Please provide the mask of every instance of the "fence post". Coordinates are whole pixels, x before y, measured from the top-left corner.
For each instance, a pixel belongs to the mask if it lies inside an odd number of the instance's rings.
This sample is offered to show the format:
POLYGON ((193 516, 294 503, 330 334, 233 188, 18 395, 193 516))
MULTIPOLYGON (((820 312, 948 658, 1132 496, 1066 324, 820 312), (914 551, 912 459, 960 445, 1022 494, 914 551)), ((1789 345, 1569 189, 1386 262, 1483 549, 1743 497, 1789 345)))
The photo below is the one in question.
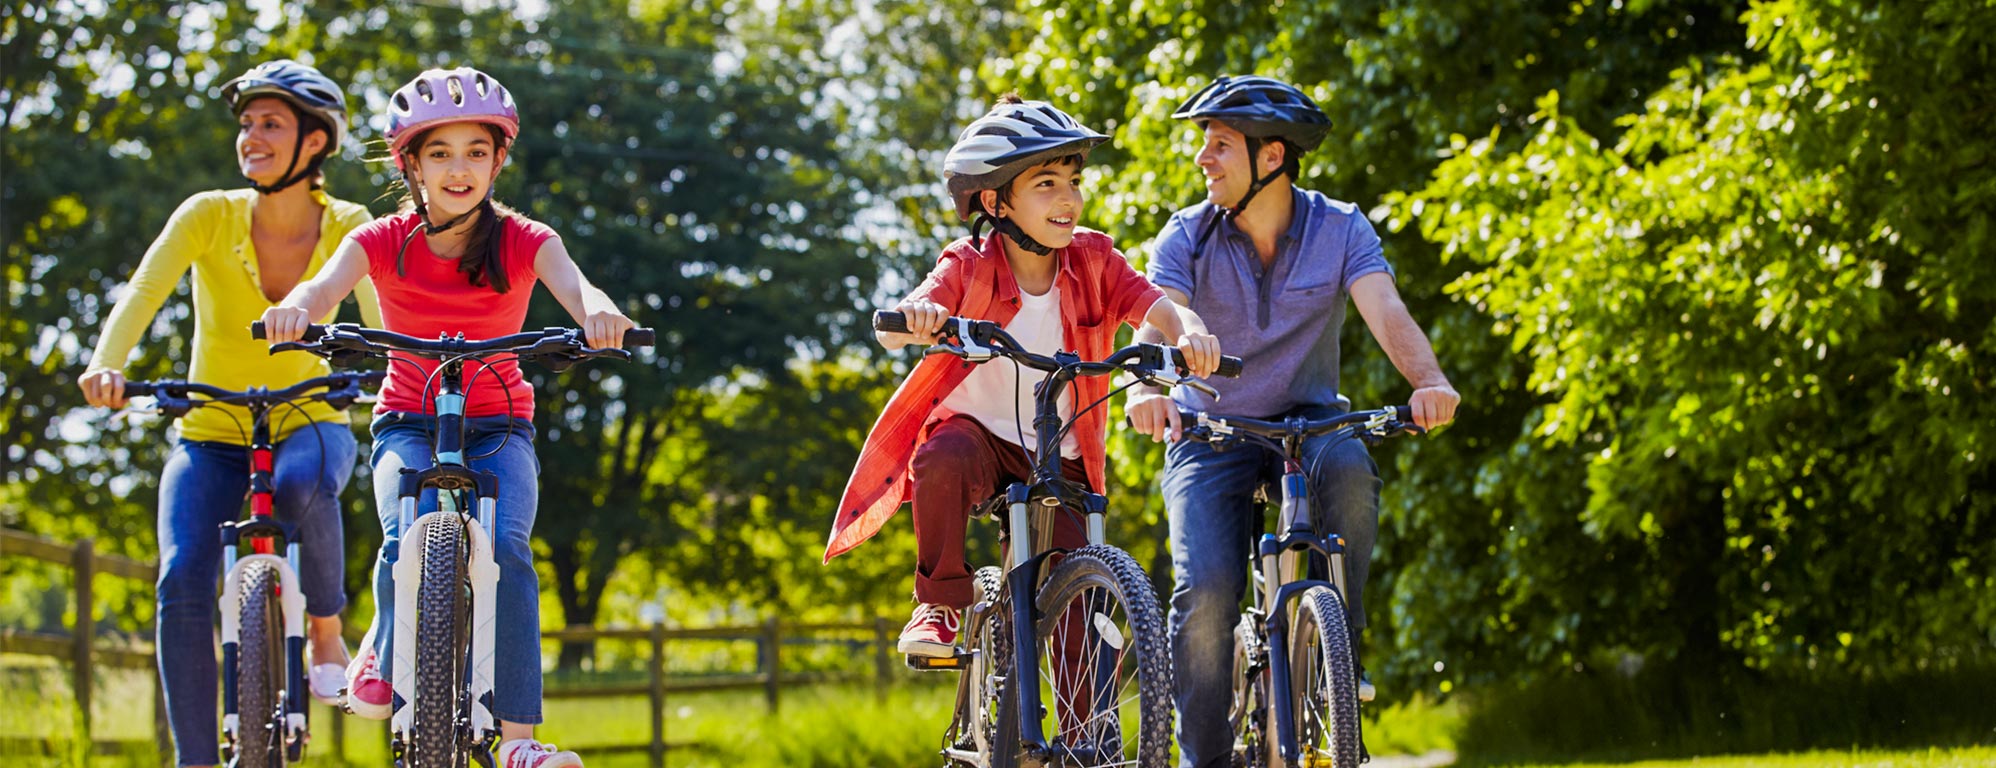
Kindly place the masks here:
MULTIPOLYGON (((165 698, 163 679, 156 669, 153 674, 154 690, 154 730, 157 747, 158 766, 174 766, 174 754, 165 698)), ((157 649, 154 656, 157 658, 157 649)))
POLYGON ((665 685, 663 661, 664 655, 664 628, 662 622, 654 621, 650 628, 650 657, 649 662, 651 721, 651 736, 650 755, 652 768, 663 768, 666 748, 665 737, 665 685))
POLYGON ((95 751, 91 725, 91 709, 93 670, 94 608, 93 586, 94 572, 94 541, 88 537, 76 542, 72 558, 75 617, 71 631, 73 647, 72 653, 74 694, 79 717, 80 739, 85 756, 95 751))
POLYGON ((764 635, 765 661, 765 691, 768 713, 775 714, 779 708, 779 692, 781 684, 781 631, 778 617, 772 616, 765 621, 764 635))
POLYGON ((889 620, 883 616, 876 616, 874 622, 874 637, 876 676, 876 700, 882 702, 886 700, 890 679, 890 672, 888 648, 889 636, 889 620))

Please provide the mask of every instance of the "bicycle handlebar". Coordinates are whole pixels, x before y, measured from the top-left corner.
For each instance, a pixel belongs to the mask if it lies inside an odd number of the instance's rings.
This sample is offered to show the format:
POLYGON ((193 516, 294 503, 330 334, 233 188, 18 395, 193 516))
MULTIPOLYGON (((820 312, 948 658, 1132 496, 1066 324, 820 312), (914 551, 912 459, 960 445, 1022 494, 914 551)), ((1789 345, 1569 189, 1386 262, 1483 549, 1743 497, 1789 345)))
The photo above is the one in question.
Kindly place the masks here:
MULTIPOLYGON (((938 338, 954 338, 956 342, 939 344, 945 351, 958 355, 987 353, 1001 355, 1038 370, 1052 372, 1063 365, 1053 358, 1027 352, 996 322, 953 317, 946 318, 938 338)), ((1080 373, 1087 375, 1100 375, 1126 369, 1122 364, 1132 359, 1140 359, 1150 346, 1168 350, 1165 356, 1170 365, 1183 372, 1185 365, 1182 355, 1176 348, 1158 344, 1139 343, 1118 351, 1099 363, 1082 362, 1075 366, 1080 373)), ((910 333, 904 312, 892 310, 879 310, 874 313, 873 325, 876 331, 892 333, 910 333)), ((1243 371, 1243 361, 1238 357, 1222 355, 1216 374, 1230 378, 1238 377, 1243 371)))
POLYGON ((1297 439, 1334 432, 1342 429, 1355 428, 1353 433, 1379 438, 1403 434, 1423 434, 1426 430, 1414 424, 1410 406, 1397 405, 1377 410, 1356 411, 1321 419, 1290 418, 1280 421, 1273 421, 1196 412, 1180 411, 1183 438, 1206 442, 1222 441, 1248 435, 1276 442, 1291 438, 1297 439))
MULTIPOLYGON (((602 349, 588 347, 583 332, 578 329, 553 327, 536 332, 525 332, 484 340, 465 339, 460 336, 425 339, 380 329, 366 328, 350 322, 329 325, 309 324, 300 341, 272 344, 271 351, 301 350, 332 359, 336 364, 349 365, 365 356, 383 356, 391 352, 402 352, 440 359, 450 357, 496 353, 515 353, 524 359, 555 365, 602 357, 628 360, 632 350, 653 347, 655 340, 655 329, 635 328, 625 331, 622 348, 602 349)), ((265 330, 260 320, 251 324, 253 338, 265 339, 265 330)))
POLYGON ((343 410, 362 396, 361 386, 379 385, 386 375, 380 371, 341 372, 302 381, 281 389, 254 388, 247 390, 230 390, 201 383, 178 380, 126 381, 124 392, 127 397, 152 396, 159 400, 158 408, 162 413, 179 416, 196 407, 215 404, 231 404, 257 408, 267 408, 298 400, 317 400, 343 410), (190 395, 204 395, 208 399, 193 399, 190 395))

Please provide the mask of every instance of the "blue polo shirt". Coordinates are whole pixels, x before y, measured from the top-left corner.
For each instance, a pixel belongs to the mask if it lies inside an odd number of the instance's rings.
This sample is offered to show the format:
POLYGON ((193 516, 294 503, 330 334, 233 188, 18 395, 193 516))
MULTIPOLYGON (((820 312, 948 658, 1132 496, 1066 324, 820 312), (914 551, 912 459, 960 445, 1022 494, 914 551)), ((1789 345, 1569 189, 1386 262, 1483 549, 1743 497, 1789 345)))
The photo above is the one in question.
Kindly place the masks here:
POLYGON ((1290 227, 1278 238, 1274 262, 1264 271, 1250 238, 1228 221, 1219 222, 1196 263, 1191 256, 1196 236, 1219 211, 1210 203, 1201 203, 1172 215, 1155 242, 1147 273, 1153 284, 1183 292, 1227 354, 1243 357, 1246 373, 1238 379, 1214 377, 1207 381, 1222 394, 1218 402, 1189 386, 1174 388, 1173 397, 1182 408, 1251 417, 1272 417, 1305 405, 1348 405, 1339 394, 1339 339, 1351 283, 1377 271, 1393 274, 1375 230, 1354 204, 1333 200, 1317 192, 1293 189, 1294 214, 1290 227))

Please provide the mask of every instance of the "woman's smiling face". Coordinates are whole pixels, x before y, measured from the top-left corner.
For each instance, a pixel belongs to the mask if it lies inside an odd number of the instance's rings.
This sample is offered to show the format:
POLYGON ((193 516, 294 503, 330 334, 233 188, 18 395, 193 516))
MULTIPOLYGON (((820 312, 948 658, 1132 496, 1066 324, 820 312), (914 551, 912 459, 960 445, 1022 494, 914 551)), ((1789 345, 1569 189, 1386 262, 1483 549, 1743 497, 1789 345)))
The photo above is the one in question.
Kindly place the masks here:
POLYGON ((474 209, 483 201, 504 160, 505 150, 495 142, 494 131, 484 124, 472 122, 457 122, 443 125, 429 131, 414 148, 416 176, 433 219, 444 221, 474 209))
POLYGON ((313 130, 300 146, 297 141, 301 124, 297 113, 291 105, 282 99, 266 96, 250 100, 238 113, 239 132, 236 140, 239 168, 244 176, 260 184, 271 185, 283 179, 288 167, 294 172, 305 165, 305 159, 316 156, 329 139, 323 131, 313 130), (292 164, 294 151, 298 153, 298 163, 292 164))

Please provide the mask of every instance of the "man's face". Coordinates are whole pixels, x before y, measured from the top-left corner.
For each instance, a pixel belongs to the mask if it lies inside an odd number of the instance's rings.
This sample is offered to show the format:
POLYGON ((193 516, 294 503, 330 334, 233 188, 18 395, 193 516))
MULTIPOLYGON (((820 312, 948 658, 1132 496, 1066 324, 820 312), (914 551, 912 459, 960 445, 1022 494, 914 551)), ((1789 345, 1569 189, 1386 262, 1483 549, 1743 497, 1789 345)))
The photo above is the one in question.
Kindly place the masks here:
POLYGON ((1265 174, 1254 167, 1245 135, 1217 120, 1207 120, 1203 127, 1205 143, 1195 160, 1205 177, 1208 201, 1218 206, 1232 208, 1243 198, 1257 176, 1265 174))

